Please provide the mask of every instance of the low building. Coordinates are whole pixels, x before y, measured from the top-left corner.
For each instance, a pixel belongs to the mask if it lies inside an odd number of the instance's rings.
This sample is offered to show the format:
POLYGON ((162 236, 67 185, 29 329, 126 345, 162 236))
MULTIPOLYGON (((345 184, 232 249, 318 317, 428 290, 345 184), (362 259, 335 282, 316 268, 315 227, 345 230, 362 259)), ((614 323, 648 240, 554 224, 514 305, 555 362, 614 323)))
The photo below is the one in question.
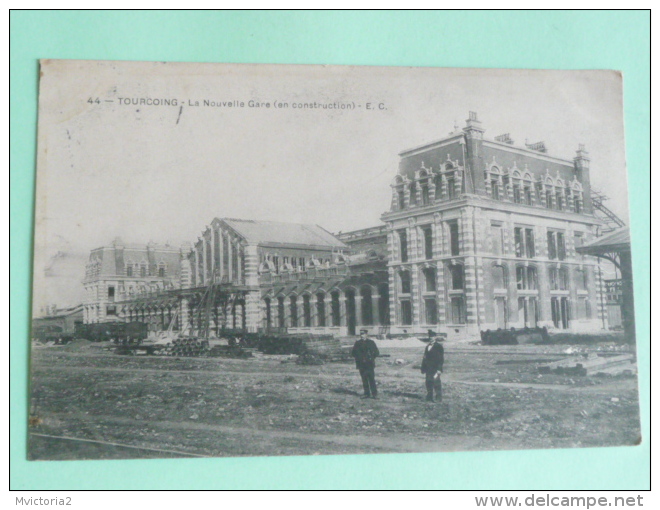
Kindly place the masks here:
POLYGON ((49 307, 38 317, 33 318, 32 323, 32 337, 44 339, 47 337, 60 333, 67 335, 71 335, 75 332, 77 325, 83 324, 83 305, 79 305, 65 308, 49 307))
POLYGON ((180 248, 152 243, 142 244, 125 244, 120 238, 116 238, 111 244, 92 250, 87 263, 83 285, 85 292, 85 298, 83 304, 83 315, 84 323, 110 322, 125 319, 117 305, 118 302, 161 290, 178 288, 187 277, 185 256, 189 250, 189 245, 180 248))

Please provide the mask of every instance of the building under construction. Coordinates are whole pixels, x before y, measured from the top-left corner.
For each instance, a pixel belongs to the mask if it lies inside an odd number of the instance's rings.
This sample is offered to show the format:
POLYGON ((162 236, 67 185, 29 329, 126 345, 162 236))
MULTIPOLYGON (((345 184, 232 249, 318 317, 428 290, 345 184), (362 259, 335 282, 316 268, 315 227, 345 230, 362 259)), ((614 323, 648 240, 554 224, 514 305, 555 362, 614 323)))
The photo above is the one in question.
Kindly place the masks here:
POLYGON ((622 222, 603 205, 604 197, 591 189, 589 155, 581 145, 572 160, 554 157, 543 142, 517 145, 507 133, 488 140, 476 113, 471 112, 465 127, 441 139, 401 152, 399 170, 391 184, 391 209, 382 215, 382 226, 334 235, 319 226, 215 217, 193 244, 176 249, 166 246, 123 247, 121 240, 92 252, 85 283, 88 298, 84 305, 86 322, 118 320, 146 322, 152 331, 177 330, 200 336, 222 335, 223 331, 281 331, 354 336, 358 328, 368 328, 372 334, 415 334, 431 328, 453 337, 478 335, 480 330, 535 326, 574 331, 600 330, 606 322, 602 283, 595 259, 576 249, 622 222))

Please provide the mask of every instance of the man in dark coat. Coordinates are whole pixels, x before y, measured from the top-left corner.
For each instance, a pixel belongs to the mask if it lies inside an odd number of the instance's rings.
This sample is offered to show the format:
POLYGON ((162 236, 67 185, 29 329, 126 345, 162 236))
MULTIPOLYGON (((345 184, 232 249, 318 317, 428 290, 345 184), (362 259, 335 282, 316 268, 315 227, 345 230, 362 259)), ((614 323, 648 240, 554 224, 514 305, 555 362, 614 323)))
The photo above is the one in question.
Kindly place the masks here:
POLYGON ((359 371, 363 382, 364 394, 363 398, 377 398, 377 389, 375 379, 375 360, 380 354, 375 342, 367 337, 367 330, 360 330, 360 337, 355 343, 351 353, 354 358, 356 363, 356 367, 359 371))
POLYGON ((444 349, 441 342, 443 338, 433 331, 429 330, 429 344, 426 346, 421 367, 421 372, 425 374, 425 381, 427 393, 426 400, 434 402, 434 389, 435 391, 435 401, 442 401, 441 377, 444 361, 444 349))

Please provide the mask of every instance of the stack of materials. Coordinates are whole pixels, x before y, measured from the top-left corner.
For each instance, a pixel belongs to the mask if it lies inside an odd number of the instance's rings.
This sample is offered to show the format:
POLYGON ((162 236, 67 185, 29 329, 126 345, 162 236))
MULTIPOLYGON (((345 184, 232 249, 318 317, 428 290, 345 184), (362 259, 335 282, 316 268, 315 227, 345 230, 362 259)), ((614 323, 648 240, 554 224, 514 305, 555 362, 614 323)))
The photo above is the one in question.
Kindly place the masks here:
POLYGON ((623 355, 605 356, 591 355, 585 358, 579 359, 572 358, 558 361, 539 367, 539 372, 543 374, 551 373, 575 376, 600 375, 615 375, 628 372, 633 373, 637 370, 633 354, 621 354, 623 355))
POLYGON ((208 340, 201 340, 194 338, 182 338, 180 339, 175 339, 163 349, 157 352, 162 355, 171 356, 195 357, 206 356, 210 353, 208 340))

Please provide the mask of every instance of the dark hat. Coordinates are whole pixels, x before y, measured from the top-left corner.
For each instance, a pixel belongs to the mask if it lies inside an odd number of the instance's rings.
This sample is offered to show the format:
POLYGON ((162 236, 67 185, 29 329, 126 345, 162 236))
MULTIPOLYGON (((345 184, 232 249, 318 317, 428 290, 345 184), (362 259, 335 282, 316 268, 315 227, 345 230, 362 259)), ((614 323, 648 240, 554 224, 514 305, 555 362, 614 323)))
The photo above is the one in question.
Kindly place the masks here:
POLYGON ((360 332, 360 334, 368 334, 368 330, 366 329, 362 329, 358 332, 360 332))
POLYGON ((437 336, 437 333, 429 329, 427 332, 427 333, 429 337, 433 337, 437 336))

